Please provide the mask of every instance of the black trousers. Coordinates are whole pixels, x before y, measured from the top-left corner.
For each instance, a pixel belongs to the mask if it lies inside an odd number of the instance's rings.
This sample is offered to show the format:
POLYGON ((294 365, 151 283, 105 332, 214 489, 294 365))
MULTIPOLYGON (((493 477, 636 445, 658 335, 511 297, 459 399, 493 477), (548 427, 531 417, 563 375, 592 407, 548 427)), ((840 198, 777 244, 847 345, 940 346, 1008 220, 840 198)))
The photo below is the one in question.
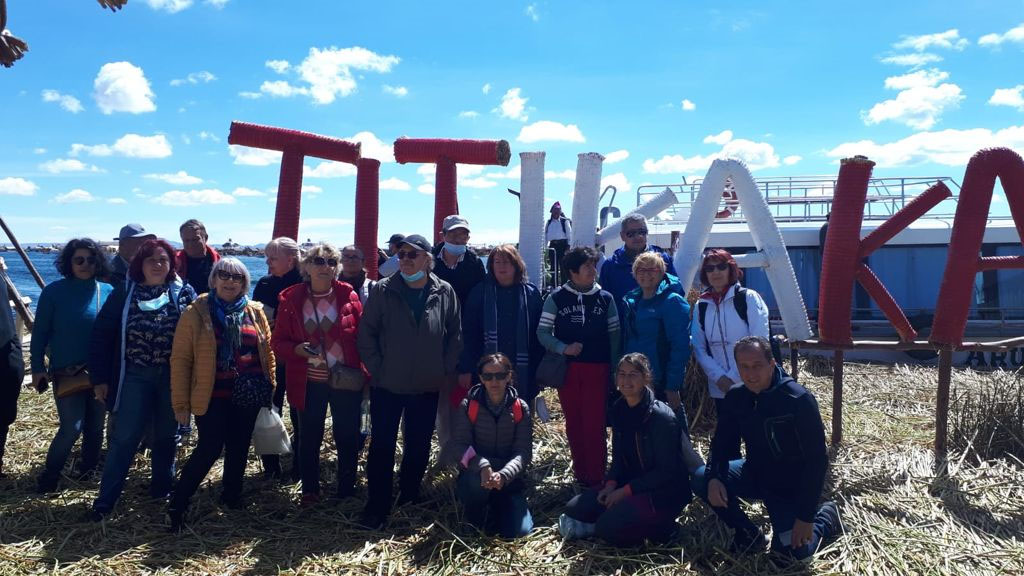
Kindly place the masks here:
MULTIPOLYGON (((292 430, 290 441, 292 452, 292 462, 291 477, 295 480, 300 479, 300 459, 299 448, 301 441, 299 412, 295 408, 290 406, 289 414, 292 430)), ((280 415, 284 416, 283 408, 285 399, 286 385, 285 365, 283 361, 279 360, 275 371, 277 383, 272 401, 280 415)), ((276 475, 281 475, 281 455, 265 455, 261 457, 264 470, 276 475)))
POLYGON ((429 460, 431 440, 433 436, 439 393, 400 394, 374 387, 371 391, 371 411, 372 432, 367 464, 368 496, 367 513, 386 516, 391 511, 395 459, 398 433, 403 415, 405 421, 403 432, 403 455, 399 476, 399 489, 403 498, 412 499, 417 497, 429 460))
POLYGON ((305 409, 299 414, 303 433, 299 449, 301 461, 302 492, 320 494, 320 451, 324 436, 327 411, 330 407, 332 419, 332 433, 337 453, 337 496, 344 497, 350 495, 354 489, 359 451, 361 447, 360 418, 362 391, 333 390, 327 383, 307 381, 305 409))
POLYGON ((254 427, 260 408, 245 408, 233 404, 229 398, 211 398, 207 413, 195 418, 198 431, 198 442, 183 470, 174 492, 171 507, 180 510, 187 508, 188 502, 219 457, 224 453, 223 490, 222 498, 227 501, 237 500, 241 497, 245 470, 254 427))
POLYGON ((557 287, 568 278, 567 274, 561 270, 562 260, 569 247, 569 240, 553 240, 549 242, 548 259, 552 277, 552 285, 557 287))
POLYGON ((0 367, 0 470, 1 472, 6 442, 10 426, 17 419, 17 405, 20 394, 24 372, 24 365, 16 361, 20 359, 21 349, 9 343, 5 346, 0 347, 0 361, 4 361, 0 367))

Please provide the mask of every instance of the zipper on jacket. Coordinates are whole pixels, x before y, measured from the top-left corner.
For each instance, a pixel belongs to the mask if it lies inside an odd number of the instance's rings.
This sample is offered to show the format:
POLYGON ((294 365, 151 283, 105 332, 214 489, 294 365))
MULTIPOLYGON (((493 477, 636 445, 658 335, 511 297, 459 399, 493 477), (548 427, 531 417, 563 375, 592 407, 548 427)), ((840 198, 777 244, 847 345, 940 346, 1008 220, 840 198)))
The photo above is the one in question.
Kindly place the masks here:
MULTIPOLYGON (((726 369, 731 371, 731 361, 730 363, 728 348, 726 344, 727 340, 727 336, 722 322, 720 310, 721 306, 716 302, 715 320, 720 332, 721 344, 726 362, 726 369)), ((725 300, 724 298, 721 303, 724 304, 725 300)))

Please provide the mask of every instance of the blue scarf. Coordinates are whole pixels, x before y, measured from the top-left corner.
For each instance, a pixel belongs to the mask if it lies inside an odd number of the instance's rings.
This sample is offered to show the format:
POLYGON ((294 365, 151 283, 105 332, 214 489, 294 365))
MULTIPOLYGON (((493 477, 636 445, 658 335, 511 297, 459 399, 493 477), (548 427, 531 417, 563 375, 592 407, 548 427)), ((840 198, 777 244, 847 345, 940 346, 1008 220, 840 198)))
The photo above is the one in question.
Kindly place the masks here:
POLYGON ((241 345, 241 326, 244 321, 244 313, 249 301, 248 296, 244 295, 233 303, 226 303, 214 294, 210 294, 209 301, 211 316, 216 327, 220 329, 221 337, 217 339, 217 370, 229 370, 234 362, 234 353, 241 345))
MULTIPOLYGON (((520 284, 518 292, 518 307, 516 333, 516 351, 513 360, 516 371, 516 388, 521 396, 529 396, 532 384, 529 367, 529 334, 530 320, 527 305, 527 292, 525 284, 520 284)), ((484 279, 483 310, 484 345, 485 354, 498 353, 498 334, 496 282, 489 276, 484 279)))

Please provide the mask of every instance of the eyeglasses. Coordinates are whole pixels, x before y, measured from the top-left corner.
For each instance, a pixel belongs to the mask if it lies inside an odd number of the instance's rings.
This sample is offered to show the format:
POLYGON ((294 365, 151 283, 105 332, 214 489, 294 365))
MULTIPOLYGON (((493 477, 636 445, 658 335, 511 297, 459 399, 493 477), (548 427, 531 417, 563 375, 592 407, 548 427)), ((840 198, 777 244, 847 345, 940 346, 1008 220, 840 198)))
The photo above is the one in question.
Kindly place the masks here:
POLYGON ((228 272, 224 270, 219 270, 216 277, 222 281, 227 281, 232 280, 239 283, 244 283, 245 279, 245 274, 235 274, 228 272))
POLYGON ((716 270, 721 271, 725 271, 729 269, 730 265, 726 262, 721 262, 717 264, 705 264, 703 267, 703 271, 706 273, 710 273, 716 270))
POLYGON ((325 266, 336 267, 338 264, 338 260, 334 258, 328 258, 326 259, 322 257, 314 257, 311 261, 314 266, 320 267, 325 266))
POLYGON ((499 372, 481 372, 479 375, 481 381, 490 381, 497 380, 499 381, 507 379, 510 375, 510 371, 503 371, 499 372))
POLYGON ((395 254, 399 260, 407 259, 411 260, 415 260, 419 256, 420 252, 418 251, 400 251, 395 254))
POLYGON ((85 264, 92 265, 96 264, 96 258, 93 256, 84 257, 82 256, 76 256, 72 258, 72 262, 76 265, 80 266, 85 264))
POLYGON ((342 260, 345 261, 359 261, 364 259, 360 256, 355 254, 343 254, 342 256, 342 260))
POLYGON ((648 274, 656 274, 661 271, 657 268, 637 268, 635 275, 648 274))
POLYGON ((633 238, 637 236, 647 236, 649 231, 645 228, 636 229, 630 230, 625 232, 625 236, 628 238, 633 238))

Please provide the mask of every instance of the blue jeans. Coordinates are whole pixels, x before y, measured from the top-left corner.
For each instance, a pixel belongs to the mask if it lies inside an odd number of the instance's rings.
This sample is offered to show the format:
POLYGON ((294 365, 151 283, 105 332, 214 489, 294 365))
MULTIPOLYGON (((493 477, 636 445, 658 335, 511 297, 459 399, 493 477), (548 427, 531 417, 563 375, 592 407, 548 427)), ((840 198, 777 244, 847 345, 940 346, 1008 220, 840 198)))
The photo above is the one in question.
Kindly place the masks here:
POLYGON ((104 404, 96 400, 91 389, 81 391, 63 398, 56 397, 56 388, 54 393, 59 422, 59 428, 48 449, 44 469, 40 477, 41 482, 57 482, 67 460, 79 436, 83 436, 81 458, 78 467, 83 473, 96 468, 103 439, 105 414, 104 404))
POLYGON ((93 509, 103 514, 110 513, 121 494, 126 477, 132 464, 140 441, 147 428, 152 426, 153 434, 151 442, 151 476, 150 495, 154 498, 163 498, 171 491, 175 473, 175 437, 177 426, 170 399, 169 367, 165 365, 148 367, 128 366, 120 392, 120 398, 116 414, 117 424, 110 440, 98 497, 93 504, 93 509))
MULTIPOLYGON (((724 483, 728 497, 728 504, 726 508, 710 507, 726 525, 737 531, 749 535, 755 534, 758 529, 740 508, 739 499, 750 500, 762 500, 768 513, 773 532, 772 549, 802 560, 814 554, 820 541, 831 536, 831 528, 820 518, 815 518, 811 541, 801 548, 793 549, 789 544, 793 526, 796 519, 796 503, 787 497, 767 493, 757 488, 753 472, 745 466, 745 460, 734 460, 730 462, 728 475, 724 483)), ((702 466, 692 476, 691 483, 694 493, 710 505, 708 498, 708 480, 706 467, 702 466)))
POLYGON ((490 524, 497 527, 497 532, 504 538, 517 538, 529 534, 533 527, 533 518, 528 508, 521 481, 515 481, 500 490, 488 490, 481 486, 479 473, 463 470, 458 478, 456 490, 457 497, 462 504, 467 521, 475 527, 482 529, 488 524, 487 520, 490 514, 490 524))

